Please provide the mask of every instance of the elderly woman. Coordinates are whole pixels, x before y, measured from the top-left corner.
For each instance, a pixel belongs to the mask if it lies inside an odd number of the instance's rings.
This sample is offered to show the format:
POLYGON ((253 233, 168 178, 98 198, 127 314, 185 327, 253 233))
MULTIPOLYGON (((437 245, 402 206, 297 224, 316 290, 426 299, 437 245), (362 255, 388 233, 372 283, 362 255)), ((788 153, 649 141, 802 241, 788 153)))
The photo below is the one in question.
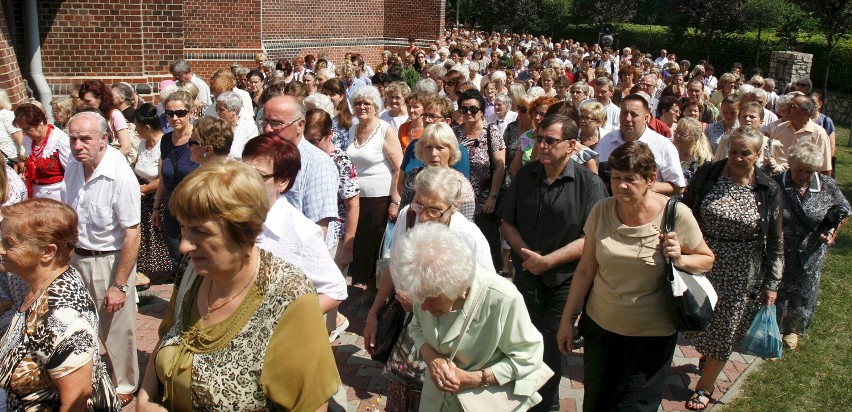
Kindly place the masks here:
POLYGON ((349 130, 355 124, 351 110, 347 99, 345 86, 340 79, 334 78, 325 81, 321 86, 321 92, 330 99, 334 106, 334 114, 332 118, 334 131, 333 142, 335 146, 344 150, 349 146, 350 141, 349 130))
POLYGON ((191 174, 178 186, 168 205, 182 225, 181 251, 190 257, 186 270, 180 274, 161 329, 164 333, 149 363, 137 400, 140 411, 162 405, 158 410, 207 410, 227 408, 238 410, 278 409, 311 411, 323 409, 340 382, 321 316, 320 304, 315 287, 300 269, 255 245, 270 208, 269 192, 274 184, 245 163, 226 160, 206 164, 191 174), (219 382, 231 382, 240 384, 223 385, 219 382))
POLYGON ((742 126, 733 130, 728 143, 728 155, 726 159, 705 165, 697 171, 684 196, 684 203, 691 208, 711 249, 717 258, 712 270, 707 275, 718 295, 718 302, 708 329, 694 335, 695 348, 703 355, 699 363, 702 374, 696 385, 695 392, 685 406, 691 410, 703 410, 710 401, 716 378, 722 370, 733 349, 742 339, 757 311, 753 301, 760 289, 760 303, 770 306, 774 304, 783 265, 781 198, 778 185, 757 166, 764 136, 756 128, 742 126))
POLYGON ((155 195, 151 220, 153 227, 162 228, 169 250, 174 272, 180 260, 179 244, 181 235, 180 226, 177 221, 165 207, 172 193, 177 186, 187 175, 198 167, 198 163, 191 160, 191 150, 189 142, 192 135, 193 126, 190 122, 190 112, 193 100, 189 94, 181 91, 175 91, 164 100, 165 115, 173 131, 165 134, 161 139, 160 148, 160 169, 158 174, 162 179, 155 195))
POLYGON ((512 106, 511 96, 504 94, 498 94, 494 99, 494 111, 490 116, 486 116, 486 122, 490 124, 496 124, 498 131, 498 136, 505 136, 505 132, 509 124, 515 121, 518 117, 518 113, 511 110, 512 106))
POLYGON ((136 129, 142 141, 139 146, 137 160, 133 167, 140 184, 141 200, 141 212, 140 231, 141 243, 137 260, 137 275, 136 282, 137 288, 141 288, 150 283, 147 274, 160 273, 169 273, 173 270, 169 256, 167 245, 164 238, 162 228, 155 228, 151 223, 151 217, 153 213, 153 200, 161 182, 159 173, 160 169, 160 145, 163 135, 156 107, 148 103, 144 103, 136 111, 135 120, 136 129))
POLYGON ((656 411, 660 405, 678 336, 668 310, 665 259, 672 259, 677 266, 692 273, 701 273, 710 270, 714 259, 693 216, 687 207, 678 204, 674 232, 662 233, 665 208, 668 198, 649 189, 656 180, 656 164, 650 148, 642 142, 628 142, 614 150, 609 159, 613 197, 602 200, 591 211, 584 228, 585 240, 580 261, 574 274, 556 340, 561 351, 567 354, 571 349, 574 334, 572 318, 583 302, 587 300, 580 328, 585 339, 584 356, 585 390, 583 409, 587 411, 612 410, 656 411))
POLYGON ((112 85, 111 88, 113 104, 124 116, 129 126, 132 124, 135 118, 135 112, 136 96, 132 86, 125 82, 120 82, 112 85))
POLYGON ((725 97, 721 104, 720 115, 721 119, 707 126, 705 132, 708 138, 712 153, 715 153, 720 141, 723 136, 728 136, 734 128, 738 127, 739 99, 737 95, 730 95, 725 97))
MULTIPOLYGON (((783 165, 787 163, 785 149, 783 145, 776 139, 770 139, 764 135, 761 150, 757 153, 758 157, 757 164, 761 166, 766 173, 777 174, 783 172, 785 169, 783 165)), ((764 118, 764 109, 760 103, 756 102, 749 102, 741 106, 738 116, 739 127, 748 127, 756 129, 760 128, 764 118)), ((718 161, 726 158, 729 152, 729 135, 725 135, 720 139, 714 155, 714 160, 718 161)))
POLYGON ((589 101, 580 105, 578 109, 579 115, 579 123, 580 135, 578 140, 582 145, 594 150, 601 138, 611 130, 611 126, 607 125, 607 115, 605 107, 600 103, 596 101, 589 101))
MULTIPOLYGON (((484 267, 492 264, 487 241, 475 224, 463 216, 458 210, 462 194, 457 173, 442 167, 429 167, 420 172, 415 180, 415 194, 412 203, 401 211, 406 221, 394 227, 393 239, 397 239, 411 226, 427 222, 437 222, 447 226, 449 230, 464 237, 474 251, 477 265, 484 267)), ((388 410, 409 411, 418 411, 426 366, 413 351, 414 343, 404 329, 395 345, 385 368, 385 374, 389 379, 388 410)), ((364 329, 365 348, 372 353, 376 340, 377 315, 394 291, 392 269, 382 277, 379 293, 368 314, 364 329)), ((398 294, 397 298, 409 313, 412 309, 411 302, 398 294)), ((407 318, 407 323, 411 318, 410 313, 407 318)))
POLYGON ((100 112, 108 121, 110 133, 109 144, 120 150, 123 155, 130 156, 133 149, 127 121, 121 111, 115 106, 111 89, 99 80, 90 80, 82 84, 79 89, 79 95, 83 102, 86 108, 99 110, 100 112))
POLYGON ((249 119, 240 116, 240 111, 242 107, 242 98, 234 92, 223 92, 217 96, 215 104, 217 115, 222 119, 224 119, 232 130, 233 139, 228 156, 234 159, 241 159, 243 148, 248 141, 259 134, 257 125, 249 119))
POLYGON ((701 124, 696 118, 686 117, 679 120, 676 131, 674 132, 672 141, 677 149, 683 172, 687 183, 689 183, 697 170, 702 165, 713 160, 713 156, 707 138, 702 131, 701 124))
POLYGON ((13 124, 24 132, 23 144, 25 155, 25 165, 24 174, 29 198, 40 197, 61 201, 61 193, 64 189, 64 172, 71 154, 69 137, 61 130, 48 123, 44 112, 34 104, 26 103, 18 106, 15 112, 13 124))
MULTIPOLYGON (((428 125, 417 143, 415 149, 415 157, 424 165, 410 169, 405 172, 404 179, 400 179, 398 191, 401 195, 401 209, 411 203, 415 194, 415 183, 417 175, 427 167, 444 167, 449 168, 456 164, 461 158, 461 154, 457 139, 452 129, 445 123, 439 122, 428 125)), ((473 188, 468 179, 459 172, 455 171, 458 175, 459 181, 462 188, 462 196, 459 201, 459 211, 469 220, 474 221, 475 206, 476 200, 473 188)))
POLYGON ((506 168, 505 161, 505 148, 503 139, 499 136, 496 126, 484 123, 484 113, 485 99, 477 90, 470 90, 460 95, 458 101, 458 109, 463 117, 463 124, 453 128, 458 141, 467 148, 470 160, 470 181, 476 197, 474 221, 489 241, 495 269, 502 267, 502 258, 500 249, 499 218, 496 213, 500 189, 503 183, 506 168))
POLYGON ((784 342, 791 349, 796 349, 800 336, 804 336, 811 323, 817 302, 820 278, 828 246, 833 244, 837 236, 840 211, 850 212, 850 205, 832 178, 817 172, 823 165, 822 155, 811 142, 801 142, 788 149, 787 158, 790 170, 774 177, 782 192, 784 235, 784 269, 777 300, 779 319, 784 342))
POLYGON ((23 134, 20 128, 14 125, 15 114, 12 110, 12 105, 7 93, 5 90, 0 89, 0 148, 7 162, 11 165, 15 165, 19 160, 18 148, 23 145, 23 134))
POLYGON ((583 101, 589 99, 592 89, 590 85, 584 81, 577 81, 572 84, 569 90, 572 106, 576 108, 580 107, 583 101))
POLYGON ((388 220, 395 221, 399 212, 400 196, 398 189, 402 151, 396 132, 392 126, 377 116, 383 106, 378 90, 372 86, 361 86, 352 93, 352 100, 359 123, 350 128, 349 139, 350 143, 346 150, 358 172, 361 204, 357 230, 355 235, 353 263, 350 267, 350 273, 354 282, 367 285, 367 291, 361 303, 365 303, 375 295, 375 262, 379 256, 383 230, 388 220))
POLYGON ((71 208, 57 201, 42 198, 30 200, 4 207, 0 212, 3 218, 0 228, 2 239, 0 243, 0 270, 14 273, 24 280, 28 288, 0 344, 0 386, 6 390, 8 410, 78 410, 121 411, 121 404, 99 354, 98 333, 98 311, 81 277, 68 263, 77 240, 77 215, 71 208))
POLYGON ((737 74, 729 73, 725 73, 718 79, 718 88, 711 95, 709 101, 715 106, 721 110, 721 104, 725 98, 732 94, 736 85, 738 78, 737 74))
POLYGON ((60 97, 53 100, 50 105, 52 114, 54 119, 54 126, 59 128, 64 129, 68 121, 76 112, 76 110, 73 105, 73 101, 68 97, 60 97))
POLYGON ((317 76, 314 72, 306 71, 302 77, 302 81, 305 85, 306 91, 309 94, 319 92, 319 85, 317 80, 317 76))
MULTIPOLYGON (((192 134, 188 142, 188 146, 190 151, 190 160, 200 165, 212 160, 218 159, 228 156, 232 151, 232 143, 234 139, 231 128, 227 121, 221 118, 217 118, 206 116, 199 119, 194 123, 192 134)), ((242 155, 242 149, 239 154, 242 155)))
POLYGON ((463 411, 457 395, 463 391, 496 384, 510 394, 526 397, 519 410, 525 410, 541 401, 541 396, 535 392, 535 383, 542 367, 543 346, 541 335, 532 324, 522 297, 509 280, 493 275, 491 268, 478 265, 472 248, 460 237, 436 223, 426 223, 400 234, 392 249, 391 268, 398 294, 412 300, 414 313, 408 330, 414 345, 413 351, 420 354, 427 366, 420 406, 422 410, 463 411), (462 330, 468 316, 479 320, 470 323, 467 330, 462 330))
MULTIPOLYGON (((510 168, 514 163, 514 158, 517 148, 517 143, 521 136, 526 132, 533 129, 533 120, 530 114, 529 109, 535 98, 527 94, 522 94, 517 100, 516 106, 517 114, 516 120, 508 124, 504 132, 503 137, 506 148, 506 163, 510 168)), ((510 182, 512 174, 508 174, 506 186, 510 182)))
POLYGON ((265 76, 262 71, 256 70, 251 70, 246 77, 246 90, 249 94, 252 100, 255 117, 261 108, 260 98, 265 88, 264 83, 265 76))
POLYGON ((410 87, 403 81, 389 83, 385 88, 384 100, 386 109, 380 113, 379 118, 392 126, 398 132, 402 124, 408 121, 408 116, 405 105, 407 96, 411 93, 410 87))

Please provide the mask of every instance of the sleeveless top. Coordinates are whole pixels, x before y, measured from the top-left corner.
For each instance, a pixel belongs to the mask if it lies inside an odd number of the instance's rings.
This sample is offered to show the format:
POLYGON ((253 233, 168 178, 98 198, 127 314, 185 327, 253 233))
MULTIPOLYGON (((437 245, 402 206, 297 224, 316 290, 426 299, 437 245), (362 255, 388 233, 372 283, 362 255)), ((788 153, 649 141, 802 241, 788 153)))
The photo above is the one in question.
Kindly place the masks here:
POLYGON ((390 164, 384 153, 383 147, 385 135, 388 127, 392 127, 386 122, 379 119, 378 124, 365 142, 361 145, 356 143, 357 125, 350 127, 350 144, 346 150, 357 171, 361 190, 360 197, 382 197, 390 194, 392 176, 390 164))

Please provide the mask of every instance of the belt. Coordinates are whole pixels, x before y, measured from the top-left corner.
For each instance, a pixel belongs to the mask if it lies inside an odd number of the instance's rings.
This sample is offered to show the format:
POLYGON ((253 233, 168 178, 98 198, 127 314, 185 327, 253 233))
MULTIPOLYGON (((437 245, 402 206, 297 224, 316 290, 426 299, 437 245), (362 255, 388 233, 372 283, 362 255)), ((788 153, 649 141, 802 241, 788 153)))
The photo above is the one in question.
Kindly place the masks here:
POLYGON ((99 256, 104 255, 110 254, 116 252, 116 250, 104 251, 97 251, 91 250, 75 247, 74 249, 74 253, 80 256, 87 257, 99 256))

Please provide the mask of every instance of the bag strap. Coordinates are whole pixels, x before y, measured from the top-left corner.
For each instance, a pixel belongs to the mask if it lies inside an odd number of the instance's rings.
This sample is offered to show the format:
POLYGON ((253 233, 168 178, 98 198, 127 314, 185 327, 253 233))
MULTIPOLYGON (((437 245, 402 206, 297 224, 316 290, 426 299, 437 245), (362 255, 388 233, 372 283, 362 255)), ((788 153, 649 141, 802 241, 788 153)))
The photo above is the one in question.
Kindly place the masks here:
POLYGON ((490 279, 484 283, 482 289, 477 294, 473 303, 472 309, 466 318, 459 335, 459 341, 448 359, 451 363, 453 361, 460 346, 461 341, 469 328, 470 324, 472 320, 478 312, 487 290, 490 287, 491 281, 490 279))
MULTIPOLYGON (((675 230, 676 211, 679 200, 674 197, 668 199, 666 204, 664 218, 663 230, 666 234, 675 230)), ((667 263, 670 263, 670 259, 664 254, 664 258, 667 263)))

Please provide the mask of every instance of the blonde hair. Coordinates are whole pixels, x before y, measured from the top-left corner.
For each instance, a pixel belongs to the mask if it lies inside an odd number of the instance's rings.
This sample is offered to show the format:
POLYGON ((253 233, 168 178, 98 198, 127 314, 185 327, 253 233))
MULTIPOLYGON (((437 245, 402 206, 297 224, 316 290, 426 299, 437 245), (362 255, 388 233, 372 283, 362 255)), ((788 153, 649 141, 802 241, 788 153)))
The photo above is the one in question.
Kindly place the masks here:
POLYGON ((206 163, 188 175, 182 181, 175 189, 169 201, 169 210, 180 222, 222 219, 231 240, 244 247, 251 247, 260 233, 270 207, 270 203, 261 177, 255 169, 241 161, 218 159, 206 163))
POLYGON ((713 160, 713 154, 710 147, 709 140, 704 134, 701 123, 697 119, 684 117, 678 121, 676 131, 683 131, 693 143, 690 150, 691 157, 700 165, 713 160))
POLYGON ((458 141, 453 131, 450 126, 443 122, 437 122, 427 126, 424 130, 415 148, 415 155, 417 159, 425 163, 428 163, 425 158, 424 151, 427 144, 431 143, 445 147, 450 151, 450 156, 448 160, 448 165, 451 166, 457 163, 461 158, 461 153, 458 147, 458 141))
POLYGON ((586 114, 590 115, 603 125, 607 120, 607 115, 606 110, 602 104, 596 101, 589 101, 581 104, 578 111, 581 115, 586 114))

